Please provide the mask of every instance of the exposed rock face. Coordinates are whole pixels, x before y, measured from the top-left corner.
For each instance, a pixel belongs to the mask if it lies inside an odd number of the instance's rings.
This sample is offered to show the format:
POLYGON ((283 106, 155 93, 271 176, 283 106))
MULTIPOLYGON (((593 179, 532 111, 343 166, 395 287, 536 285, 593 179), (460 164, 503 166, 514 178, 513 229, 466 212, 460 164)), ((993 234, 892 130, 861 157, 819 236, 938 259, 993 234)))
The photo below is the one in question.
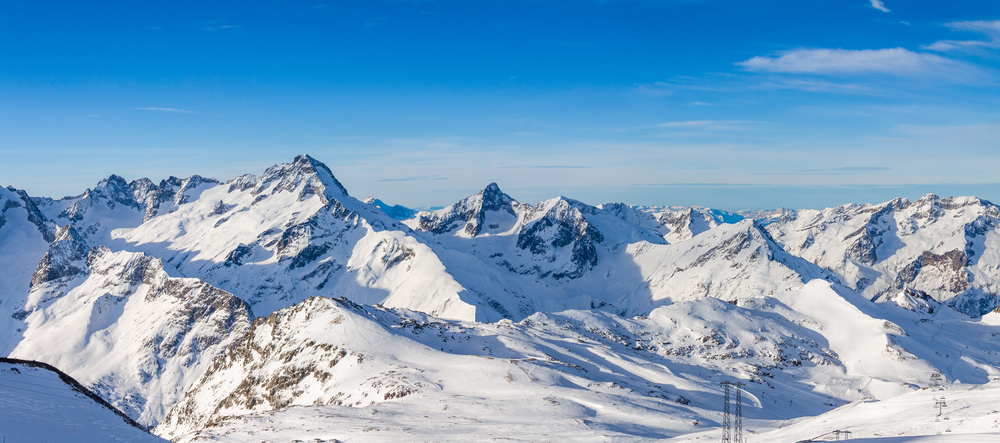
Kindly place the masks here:
POLYGON ((247 330, 253 316, 246 302, 196 279, 169 278, 159 260, 142 254, 112 251, 104 247, 93 248, 82 258, 82 243, 71 227, 64 227, 46 255, 49 260, 40 265, 23 313, 27 329, 11 356, 22 358, 30 357, 62 368, 144 426, 154 426, 215 357, 247 330))
POLYGON ((324 405, 364 406, 400 398, 422 390, 426 383, 420 375, 421 371, 400 366, 399 362, 387 359, 367 346, 368 340, 357 341, 358 333, 373 338, 390 335, 377 323, 372 322, 364 308, 348 301, 315 297, 256 320, 247 334, 216 359, 197 384, 188 391, 185 400, 172 409, 161 425, 160 433, 174 439, 181 434, 178 429, 195 429, 216 424, 235 414, 266 411, 296 405, 324 405), (340 386, 350 379, 351 387, 340 386))
POLYGON ((28 196, 26 192, 9 186, 6 190, 17 195, 18 201, 8 197, 3 202, 2 211, 0 215, 4 221, 0 226, 6 223, 6 213, 10 210, 16 208, 22 208, 26 213, 26 217, 27 221, 34 225, 45 241, 52 242, 55 238, 55 234, 56 228, 42 212, 37 207, 34 200, 28 196))
POLYGON ((946 292, 959 293, 969 288, 969 275, 966 269, 968 265, 968 257, 964 251, 958 249, 938 255, 926 250, 915 260, 900 271, 899 276, 902 282, 913 287, 924 287, 936 293, 946 292), (917 282, 918 277, 925 282, 917 282))
POLYGON ((69 280, 86 272, 87 250, 86 243, 71 225, 66 225, 57 232, 56 237, 34 272, 31 282, 32 287, 45 283, 61 280, 69 280))
POLYGON ((846 285, 875 301, 906 289, 928 294, 931 298, 948 304, 972 316, 984 315, 1000 305, 1000 275, 995 264, 1000 263, 1000 255, 987 246, 996 240, 1000 210, 990 202, 968 197, 944 198, 929 194, 911 203, 904 199, 896 199, 880 205, 848 205, 821 211, 799 211, 795 219, 778 221, 769 225, 768 229, 788 252, 802 257, 828 270, 846 285))
POLYGON ((79 196, 75 197, 69 197, 63 200, 70 202, 57 216, 71 222, 78 222, 83 220, 85 215, 89 209, 96 205, 106 205, 108 209, 114 210, 119 205, 138 211, 145 207, 136 199, 150 200, 152 193, 156 192, 151 182, 147 179, 130 183, 126 182, 121 176, 111 175, 98 183, 95 188, 89 189, 79 196))
POLYGON ((542 278, 551 277, 555 279, 578 278, 598 264, 599 258, 597 246, 605 240, 603 234, 587 220, 586 214, 595 215, 599 209, 574 200, 563 198, 552 199, 534 206, 520 204, 499 189, 496 183, 491 183, 478 193, 438 211, 418 213, 415 218, 407 222, 415 229, 439 236, 453 236, 475 239, 483 236, 493 238, 509 237, 516 240, 513 246, 528 256, 527 260, 503 256, 510 251, 498 250, 490 257, 504 269, 523 275, 532 274, 542 278))
POLYGON ((333 175, 329 168, 324 164, 307 155, 298 155, 292 163, 273 166, 267 169, 260 178, 260 182, 255 189, 254 194, 258 194, 268 189, 274 192, 289 192, 299 190, 299 202, 313 195, 320 195, 324 200, 324 204, 328 202, 330 196, 347 196, 348 192, 343 186, 333 175))
POLYGON ((467 236, 474 237, 482 233, 491 212, 503 212, 512 217, 517 216, 514 208, 518 206, 517 202, 501 191, 496 183, 491 183, 481 191, 441 210, 430 212, 421 212, 416 215, 416 229, 431 232, 435 234, 445 234, 459 229, 467 236))
MULTIPOLYGON (((542 277, 550 275, 555 279, 568 278, 578 278, 598 264, 599 259, 597 245, 604 241, 604 235, 586 220, 585 213, 595 214, 597 210, 574 200, 560 198, 553 201, 544 202, 526 213, 524 217, 525 222, 517 238, 517 247, 530 252, 534 255, 543 257, 549 263, 558 261, 560 253, 564 248, 571 247, 568 264, 551 270, 543 269, 537 265, 532 268, 542 277)), ((527 270, 522 266, 519 271, 527 270)))

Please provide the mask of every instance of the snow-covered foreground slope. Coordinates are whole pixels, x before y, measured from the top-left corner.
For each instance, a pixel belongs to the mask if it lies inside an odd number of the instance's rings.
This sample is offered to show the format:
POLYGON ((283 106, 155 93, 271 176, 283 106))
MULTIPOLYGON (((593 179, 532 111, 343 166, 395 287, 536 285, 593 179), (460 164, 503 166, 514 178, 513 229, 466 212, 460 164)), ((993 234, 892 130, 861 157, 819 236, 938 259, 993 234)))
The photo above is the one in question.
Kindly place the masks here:
POLYGON ((683 435, 719 425, 721 404, 720 381, 741 379, 750 381, 743 410, 748 422, 767 429, 783 420, 814 415, 862 398, 891 398, 917 389, 939 371, 948 380, 982 383, 1000 372, 999 328, 946 310, 927 320, 939 324, 941 345, 926 347, 921 318, 903 308, 873 305, 856 295, 838 293, 825 281, 814 281, 808 285, 735 305, 709 298, 658 308, 647 317, 627 319, 603 312, 581 311, 534 315, 518 323, 447 322, 417 313, 356 305, 348 301, 314 298, 256 321, 249 334, 220 357, 155 431, 160 435, 179 441, 219 438, 238 441, 250 433, 267 442, 291 438, 407 440, 422 439, 460 441, 470 436, 514 438, 529 441, 571 439, 597 442, 613 437, 658 438, 683 435), (256 428, 267 421, 266 431, 256 428))
POLYGON ((777 430, 754 435, 749 441, 785 441, 794 442, 816 437, 837 430, 850 430, 852 439, 870 439, 875 442, 932 442, 938 440, 937 435, 945 436, 940 441, 1000 441, 1000 380, 980 385, 952 384, 941 390, 925 389, 882 401, 860 400, 818 416, 797 420, 792 424, 777 430), (940 417, 935 403, 943 398, 947 406, 942 408, 940 417))
POLYGON ((148 433, 71 378, 44 365, 33 362, 7 359, 0 359, 0 436, 8 443, 35 442, 63 442, 102 443, 111 441, 127 443, 165 442, 167 441, 148 433))
POLYGON ((787 251, 814 263, 835 275, 845 284, 872 300, 881 301, 905 288, 947 303, 972 316, 982 315, 1000 306, 1000 234, 995 230, 1000 224, 1000 209, 992 203, 972 197, 939 198, 935 195, 927 195, 914 202, 898 199, 878 205, 847 205, 820 211, 806 210, 790 213, 768 226, 769 231, 787 251))
POLYGON ((247 305, 234 296, 195 279, 179 279, 168 276, 159 260, 137 253, 113 252, 103 246, 87 251, 75 229, 67 225, 57 233, 57 237, 34 274, 26 305, 21 308, 25 325, 22 339, 11 353, 12 357, 42 361, 60 367, 145 426, 153 426, 197 379, 216 356, 247 330, 253 317, 247 305))

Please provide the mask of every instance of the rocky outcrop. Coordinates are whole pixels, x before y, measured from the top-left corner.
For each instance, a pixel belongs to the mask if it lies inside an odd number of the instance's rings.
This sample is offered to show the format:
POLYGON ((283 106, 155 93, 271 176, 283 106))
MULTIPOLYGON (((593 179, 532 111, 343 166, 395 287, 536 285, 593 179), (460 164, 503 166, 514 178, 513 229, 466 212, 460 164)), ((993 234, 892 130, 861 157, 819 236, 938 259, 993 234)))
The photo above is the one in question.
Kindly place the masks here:
POLYGON ((416 215, 416 229, 433 233, 438 235, 460 230, 467 236, 474 237, 482 233, 490 212, 503 212, 511 216, 516 217, 515 207, 519 204, 506 194, 502 192, 496 183, 490 183, 481 191, 441 210, 430 212, 423 212, 416 215))
POLYGON ((26 192, 9 186, 7 190, 17 195, 20 201, 9 199, 5 199, 2 203, 2 211, 0 214, 5 218, 8 211, 15 208, 23 208, 26 212, 26 217, 29 222, 34 225, 43 238, 48 242, 52 242, 55 238, 56 226, 50 222, 48 218, 39 210, 34 201, 26 192))
POLYGON ((997 270, 1000 256, 990 251, 989 246, 1000 222, 1000 209, 988 201, 970 197, 941 198, 933 194, 928 194, 911 203, 903 198, 877 205, 847 205, 822 211, 799 211, 796 220, 778 221, 767 227, 788 252, 802 257, 830 271, 845 284, 872 300, 886 299, 904 290, 919 291, 973 316, 983 315, 1000 304, 1000 274, 997 270))
POLYGON ((567 278, 578 278, 598 264, 599 258, 597 246, 605 240, 603 234, 586 220, 585 213, 594 214, 597 209, 573 200, 562 198, 541 203, 523 216, 526 220, 517 237, 517 247, 534 255, 542 257, 550 263, 558 260, 558 256, 564 254, 563 249, 569 247, 569 263, 555 269, 547 270, 536 268, 541 277, 549 275, 556 279, 567 278))
POLYGON ((26 306, 24 338, 11 353, 12 357, 29 357, 60 367, 144 426, 152 427, 204 370, 213 358, 247 330, 253 315, 246 303, 231 294, 196 279, 170 278, 159 260, 142 254, 112 251, 105 247, 96 247, 87 252, 85 264, 81 262, 80 241, 67 226, 50 249, 49 267, 40 266, 26 306), (76 265, 71 276, 56 271, 76 265))
POLYGON ((31 286, 57 281, 64 281, 74 278, 87 272, 87 247, 85 242, 72 226, 66 225, 57 232, 56 237, 34 272, 31 281, 31 286))

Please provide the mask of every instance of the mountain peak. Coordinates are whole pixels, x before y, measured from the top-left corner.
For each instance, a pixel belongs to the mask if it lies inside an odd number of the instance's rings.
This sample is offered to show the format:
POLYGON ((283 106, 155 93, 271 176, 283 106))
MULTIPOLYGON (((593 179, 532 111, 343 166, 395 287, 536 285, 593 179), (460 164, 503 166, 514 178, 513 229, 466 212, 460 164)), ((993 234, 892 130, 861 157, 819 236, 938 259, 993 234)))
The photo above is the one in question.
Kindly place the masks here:
POLYGON ((461 200, 441 210, 423 213, 419 217, 419 224, 415 229, 441 234, 452 231, 457 228, 464 226, 464 232, 473 237, 481 234, 486 218, 486 213, 502 211, 514 215, 515 213, 512 207, 516 202, 513 198, 502 192, 496 183, 492 182, 477 193, 461 200))
POLYGON ((480 194, 487 195, 499 195, 503 193, 496 182, 491 182, 480 191, 480 194))
POLYGON ((273 184, 273 191, 291 191, 305 185, 301 191, 300 200, 318 194, 326 201, 350 195, 343 186, 334 176, 331 170, 324 164, 306 154, 302 154, 295 157, 292 163, 285 163, 269 167, 260 178, 260 183, 254 193, 259 193, 273 184))
POLYGON ((480 210, 485 211, 498 211, 505 207, 509 208, 510 203, 514 201, 511 197, 504 193, 495 182, 491 182, 478 194, 482 197, 480 210))

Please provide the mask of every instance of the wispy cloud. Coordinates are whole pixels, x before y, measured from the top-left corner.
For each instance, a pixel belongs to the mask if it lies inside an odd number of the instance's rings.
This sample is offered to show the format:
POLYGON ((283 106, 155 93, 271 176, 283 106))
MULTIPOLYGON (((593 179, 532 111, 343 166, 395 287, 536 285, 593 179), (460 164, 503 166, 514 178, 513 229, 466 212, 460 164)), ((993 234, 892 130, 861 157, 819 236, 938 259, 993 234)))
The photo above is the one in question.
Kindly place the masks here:
POLYGON ((377 181, 382 182, 394 182, 417 181, 425 181, 442 180, 446 180, 446 177, 426 176, 419 176, 415 177, 393 178, 381 179, 377 181))
POLYGON ((880 0, 870 0, 871 4, 872 7, 876 9, 886 13, 890 12, 890 10, 884 6, 883 2, 880 0))
POLYGON ((164 112, 178 113, 191 114, 196 113, 195 111, 185 110, 173 108, 155 107, 135 107, 130 109, 139 110, 153 111, 164 112))
POLYGON ((221 24, 227 21, 227 19, 217 19, 215 20, 211 20, 204 23, 206 26, 202 29, 209 31, 226 30, 230 30, 240 28, 236 25, 227 25, 221 24))
POLYGON ((942 52, 958 51, 971 52, 980 51, 984 49, 1000 48, 1000 20, 990 21, 983 21, 961 21, 948 23, 945 25, 955 30, 977 33, 984 35, 988 39, 972 40, 941 40, 929 45, 925 46, 924 49, 942 52))
POLYGON ((869 85, 858 83, 853 83, 833 82, 815 79, 787 78, 770 79, 759 85, 752 87, 756 89, 787 89, 802 90, 812 92, 847 93, 856 94, 873 94, 878 92, 869 85))
POLYGON ((719 131, 742 130, 748 129, 748 124, 754 122, 742 121, 718 120, 694 120, 690 121, 677 121, 667 122, 656 125, 658 128, 681 129, 709 131, 719 131))
POLYGON ((663 123, 656 125, 659 127, 682 127, 705 126, 714 123, 714 121, 676 121, 672 122, 663 123))
POLYGON ((971 65, 934 54, 915 52, 902 48, 890 48, 888 49, 851 50, 841 49, 799 49, 785 52, 775 56, 758 56, 736 64, 750 71, 759 72, 828 75, 879 74, 903 77, 946 78, 961 81, 977 80, 983 74, 979 69, 971 65))
POLYGON ((854 166, 830 168, 804 169, 796 169, 788 171, 776 172, 760 172, 754 173, 751 175, 839 175, 856 174, 870 172, 886 171, 892 169, 888 167, 854 166))
POLYGON ((516 166, 505 166, 500 168, 505 169, 516 169, 520 168, 535 169, 589 169, 589 166, 575 165, 520 165, 516 166))

